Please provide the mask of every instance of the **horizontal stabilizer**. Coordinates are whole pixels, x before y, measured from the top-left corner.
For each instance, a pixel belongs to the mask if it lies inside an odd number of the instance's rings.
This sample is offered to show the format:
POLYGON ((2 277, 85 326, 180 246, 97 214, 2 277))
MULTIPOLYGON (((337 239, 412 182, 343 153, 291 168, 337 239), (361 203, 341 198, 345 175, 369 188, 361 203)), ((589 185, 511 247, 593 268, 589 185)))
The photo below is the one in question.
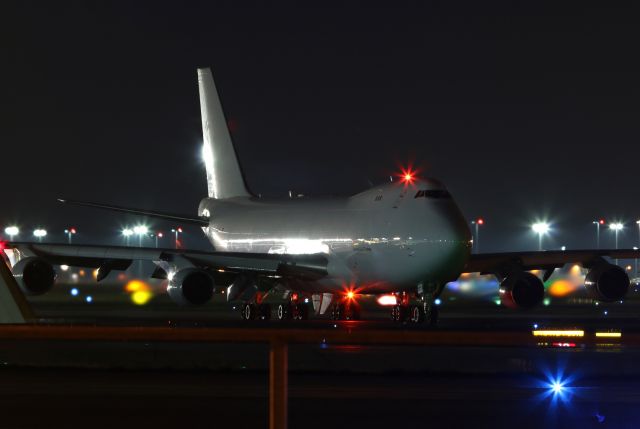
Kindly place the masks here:
POLYGON ((205 217, 193 217, 177 214, 159 212, 142 209, 127 208, 123 207, 90 202, 77 201, 59 198, 58 201, 63 203, 82 206, 102 209, 138 215, 158 218, 205 227, 209 226, 209 219, 205 217))

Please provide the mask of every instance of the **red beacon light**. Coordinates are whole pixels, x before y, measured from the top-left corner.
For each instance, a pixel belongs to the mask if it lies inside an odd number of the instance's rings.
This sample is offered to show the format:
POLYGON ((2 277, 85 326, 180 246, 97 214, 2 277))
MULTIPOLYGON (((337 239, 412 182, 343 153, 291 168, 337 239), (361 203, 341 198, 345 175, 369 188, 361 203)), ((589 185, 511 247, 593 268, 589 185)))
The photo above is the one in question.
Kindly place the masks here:
POLYGON ((604 225, 605 224, 605 220, 604 219, 600 219, 599 222, 600 225, 604 225))
POLYGON ((415 182, 416 178, 416 171, 412 170, 411 166, 410 168, 404 169, 404 168, 401 170, 400 179, 404 184, 412 184, 415 182))
POLYGON ((478 218, 480 219, 476 219, 478 220, 476 221, 478 225, 482 225, 484 224, 484 220, 482 218, 478 218))

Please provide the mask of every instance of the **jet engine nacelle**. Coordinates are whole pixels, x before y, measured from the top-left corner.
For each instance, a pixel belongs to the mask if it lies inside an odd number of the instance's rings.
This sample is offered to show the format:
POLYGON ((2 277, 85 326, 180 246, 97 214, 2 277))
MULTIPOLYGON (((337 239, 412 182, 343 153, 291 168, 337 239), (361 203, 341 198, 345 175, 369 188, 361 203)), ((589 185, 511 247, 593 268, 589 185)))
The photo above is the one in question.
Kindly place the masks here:
POLYGON ((529 309, 540 304, 544 296, 544 286, 542 281, 532 273, 521 271, 515 271, 507 275, 500 283, 499 293, 502 304, 510 308, 521 309, 529 309))
POLYGON ((169 296, 177 303, 181 305, 201 305, 206 303, 212 298, 215 286, 213 276, 208 272, 199 268, 186 268, 177 272, 170 280, 167 289, 169 296))
POLYGON ((49 291, 53 286, 55 282, 57 274, 52 265, 40 257, 27 257, 19 261, 13 266, 12 271, 17 283, 24 294, 29 295, 41 295, 49 291))
POLYGON ((622 268, 616 265, 603 262, 592 267, 587 274, 585 280, 585 286, 592 297, 600 301, 609 302, 621 300, 625 297, 630 286, 630 281, 628 276, 622 268))

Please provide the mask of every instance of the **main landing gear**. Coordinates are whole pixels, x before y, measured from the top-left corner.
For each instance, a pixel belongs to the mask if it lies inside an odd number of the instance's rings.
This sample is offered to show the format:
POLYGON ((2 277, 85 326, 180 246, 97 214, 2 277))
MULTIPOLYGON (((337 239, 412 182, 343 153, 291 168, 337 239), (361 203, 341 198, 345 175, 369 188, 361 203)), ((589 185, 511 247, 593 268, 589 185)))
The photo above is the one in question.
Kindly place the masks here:
POLYGON ((269 320, 271 317, 271 308, 270 304, 263 303, 264 294, 257 291, 255 297, 249 302, 243 303, 241 309, 241 318, 244 320, 269 320))
POLYGON ((403 323, 419 324, 427 322, 429 326, 434 326, 437 324, 438 314, 438 309, 435 305, 432 299, 412 300, 410 294, 403 292, 396 295, 396 300, 397 304, 391 308, 391 319, 396 322, 403 323))
MULTIPOLYGON (((309 298, 301 295, 296 292, 287 292, 285 295, 286 302, 276 305, 275 318, 278 320, 307 320, 309 317, 309 298)), ((263 301, 269 293, 256 292, 250 301, 243 303, 241 309, 241 318, 244 320, 267 320, 271 319, 272 313, 272 305, 264 302, 263 301)))
POLYGON ((296 292, 289 293, 289 302, 282 303, 277 306, 276 317, 279 320, 307 320, 309 316, 309 304, 296 292))

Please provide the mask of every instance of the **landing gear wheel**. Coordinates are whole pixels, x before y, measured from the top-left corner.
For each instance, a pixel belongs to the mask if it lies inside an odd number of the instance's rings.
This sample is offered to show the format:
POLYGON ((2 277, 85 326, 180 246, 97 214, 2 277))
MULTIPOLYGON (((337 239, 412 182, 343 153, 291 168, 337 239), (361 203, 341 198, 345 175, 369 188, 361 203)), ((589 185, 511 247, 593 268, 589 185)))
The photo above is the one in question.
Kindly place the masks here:
POLYGON ((344 304, 339 303, 335 305, 332 307, 331 318, 333 320, 339 321, 337 320, 343 320, 345 312, 345 308, 344 304))
POLYGON ((333 307, 331 315, 332 320, 360 320, 360 313, 359 308, 353 305, 347 305, 343 303, 338 303, 333 307))
POLYGON ((344 315, 344 320, 360 320, 360 313, 359 309, 355 306, 353 305, 349 305, 348 307, 347 305, 344 315))
POLYGON ((294 320, 307 320, 308 318, 308 309, 307 305, 303 304, 295 304, 292 309, 293 317, 294 320))
POLYGON ((403 323, 407 321, 408 313, 408 308, 405 306, 401 305, 397 305, 393 307, 392 308, 391 312, 392 320, 396 322, 403 323))
POLYGON ((419 324, 424 322, 425 318, 425 314, 423 309, 418 305, 413 305, 410 307, 409 320, 410 322, 414 324, 419 324))
POLYGON ((287 303, 282 303, 284 304, 279 304, 277 308, 276 315, 278 320, 287 320, 291 319, 291 315, 292 313, 291 309, 291 305, 287 303))
POLYGON ((269 304, 261 304, 258 306, 259 318, 261 320, 270 320, 271 316, 271 305, 269 304))
POLYGON ((252 320, 256 318, 257 314, 257 309, 255 305, 250 303, 245 303, 247 304, 244 304, 241 310, 241 316, 243 320, 252 320))

